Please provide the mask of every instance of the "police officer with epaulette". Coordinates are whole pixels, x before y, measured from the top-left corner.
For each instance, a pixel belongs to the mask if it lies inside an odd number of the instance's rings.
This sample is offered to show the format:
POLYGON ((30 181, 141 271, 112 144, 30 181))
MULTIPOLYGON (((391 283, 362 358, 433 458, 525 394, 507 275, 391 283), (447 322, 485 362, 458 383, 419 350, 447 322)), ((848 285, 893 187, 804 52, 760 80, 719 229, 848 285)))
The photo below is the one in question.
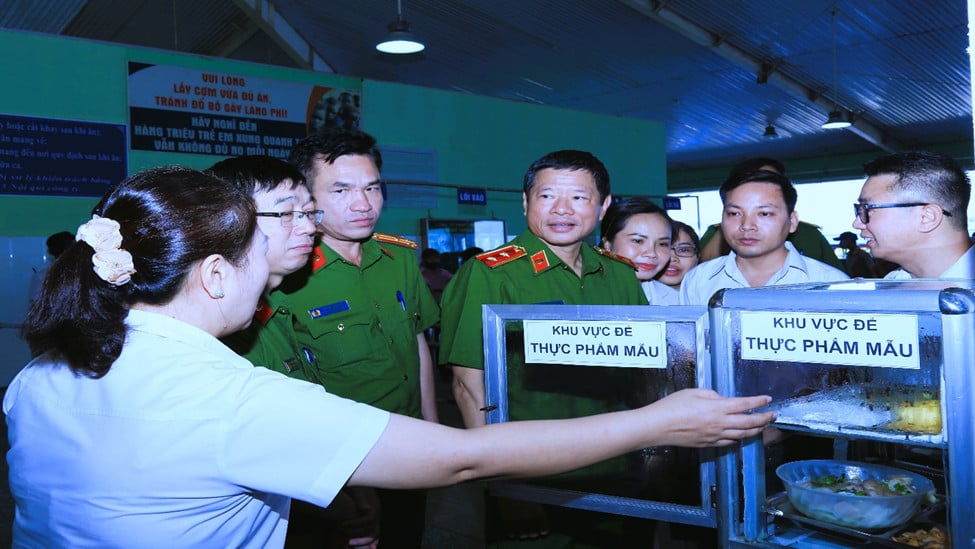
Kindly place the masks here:
MULTIPOLYGON (((527 304, 546 303, 608 305, 646 305, 647 301, 634 274, 633 264, 625 258, 585 244, 585 238, 592 234, 611 202, 609 175, 601 161, 587 151, 563 150, 547 154, 533 163, 524 176, 523 201, 528 230, 501 248, 483 253, 463 265, 446 288, 442 297, 440 363, 451 365, 454 375, 454 394, 468 429, 485 425, 483 354, 470 350, 483 348, 481 306, 485 304, 527 304)), ((509 419, 535 419, 571 406, 574 414, 583 415, 607 411, 598 391, 610 391, 605 375, 588 387, 593 393, 581 398, 566 397, 558 392, 534 391, 523 393, 510 390, 512 381, 509 374, 509 419)), ((529 520, 511 520, 507 525, 518 523, 522 529, 506 532, 509 536, 534 538, 548 533, 546 528, 530 525, 543 523, 529 520)), ((525 506, 509 502, 501 504, 502 515, 512 508, 525 506)), ((580 375, 593 375, 592 369, 580 369, 580 375)), ((559 376, 568 374, 563 367, 559 376)))
MULTIPOLYGON (((317 207, 325 211, 320 227, 321 241, 314 251, 309 267, 288 278, 282 286, 296 310, 296 331, 300 344, 315 356, 315 378, 328 392, 401 414, 437 422, 432 358, 423 332, 439 320, 439 309, 418 269, 415 242, 399 237, 373 232, 384 203, 383 186, 380 177, 381 157, 374 138, 359 130, 332 129, 310 135, 295 146, 289 159, 309 180, 317 207)), ((383 547, 420 547, 425 519, 425 491, 378 490, 382 506, 379 536, 383 547)), ((309 436, 314 436, 314 418, 309 418, 309 436)), ((290 459, 315 459, 315 456, 284 456, 290 459)))

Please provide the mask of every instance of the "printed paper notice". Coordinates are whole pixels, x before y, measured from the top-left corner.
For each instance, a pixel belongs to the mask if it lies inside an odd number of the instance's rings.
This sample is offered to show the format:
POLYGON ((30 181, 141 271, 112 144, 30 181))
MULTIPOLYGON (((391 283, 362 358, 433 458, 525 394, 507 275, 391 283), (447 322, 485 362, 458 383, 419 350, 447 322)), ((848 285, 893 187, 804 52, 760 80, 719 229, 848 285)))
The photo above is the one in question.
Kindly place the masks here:
POLYGON ((758 312, 741 312, 741 355, 742 359, 911 369, 920 369, 918 321, 916 316, 904 314, 824 313, 758 312))
POLYGON ((593 366, 646 368, 667 368, 665 322, 623 322, 601 321, 537 320, 523 320, 526 363, 563 364, 593 366))

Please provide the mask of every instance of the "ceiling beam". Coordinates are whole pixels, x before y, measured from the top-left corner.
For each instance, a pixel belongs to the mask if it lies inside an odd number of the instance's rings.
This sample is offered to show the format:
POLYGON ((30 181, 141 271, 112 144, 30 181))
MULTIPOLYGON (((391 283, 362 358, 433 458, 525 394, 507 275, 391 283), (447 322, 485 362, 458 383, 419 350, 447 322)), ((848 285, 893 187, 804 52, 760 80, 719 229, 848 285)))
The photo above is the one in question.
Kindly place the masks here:
MULTIPOLYGON (((215 57, 228 57, 261 30, 258 26, 249 16, 243 27, 238 27, 237 30, 209 51, 208 50, 207 55, 215 57)), ((235 28, 238 25, 234 24, 235 28)))
MULTIPOLYGON (((757 58, 730 43, 725 36, 719 35, 683 17, 667 7, 668 2, 657 0, 619 0, 630 7, 698 44, 710 49, 719 55, 754 74, 759 75, 768 82, 823 109, 825 113, 836 110, 835 104, 821 95, 822 93, 799 81, 789 77, 776 70, 769 71, 768 61, 757 58)), ((904 146, 891 136, 882 128, 858 116, 854 116, 848 111, 844 112, 852 124, 848 130, 875 146, 887 152, 892 153, 904 150, 904 146)))
POLYGON ((294 28, 284 18, 276 9, 271 0, 234 0, 235 4, 263 31, 273 40, 302 68, 319 72, 334 73, 335 71, 294 28))

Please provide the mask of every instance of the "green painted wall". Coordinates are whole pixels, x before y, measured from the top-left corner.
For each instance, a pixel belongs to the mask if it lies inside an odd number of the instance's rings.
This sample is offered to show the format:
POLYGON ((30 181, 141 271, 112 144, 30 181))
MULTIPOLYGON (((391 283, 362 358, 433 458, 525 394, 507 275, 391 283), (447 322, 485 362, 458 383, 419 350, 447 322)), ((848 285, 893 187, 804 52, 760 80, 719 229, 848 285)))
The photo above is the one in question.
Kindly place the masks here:
MULTIPOLYGON (((0 51, 17 53, 0 57, 0 71, 7 85, 0 87, 0 111, 4 114, 127 124, 127 61, 174 65, 233 74, 363 89, 363 128, 376 136, 381 145, 437 150, 440 182, 447 185, 520 189, 522 175, 532 160, 549 151, 562 148, 578 148, 592 151, 608 165, 616 194, 664 195, 666 186, 664 131, 661 123, 592 114, 356 78, 129 47, 45 35, 0 31, 0 51)), ((88 216, 95 198, 43 197, 0 195, 0 236, 45 235, 62 230, 72 231, 88 216)), ((437 210, 388 208, 379 224, 382 231, 418 235, 419 219, 429 215, 442 218, 502 218, 509 222, 509 234, 524 229, 520 194, 508 192, 489 192, 487 206, 457 206, 454 188, 430 189, 438 195, 437 210)), ((176 164, 204 168, 223 157, 130 150, 127 165, 130 173, 155 166, 176 164)))
MULTIPOLYGON (((665 148, 663 123, 606 116, 404 85, 366 80, 364 84, 363 101, 365 108, 362 124, 385 145, 432 149, 438 152, 439 180, 443 184, 488 188, 521 189, 524 172, 535 159, 552 150, 572 148, 590 151, 602 160, 608 168, 614 194, 665 195, 665 148)), ((487 206, 458 206, 453 188, 439 189, 438 209, 431 215, 441 218, 494 218, 506 220, 508 233, 515 234, 525 229, 520 192, 489 192, 487 206)), ((427 212, 387 209, 380 224, 403 227, 399 232, 410 234, 409 224, 427 212)))

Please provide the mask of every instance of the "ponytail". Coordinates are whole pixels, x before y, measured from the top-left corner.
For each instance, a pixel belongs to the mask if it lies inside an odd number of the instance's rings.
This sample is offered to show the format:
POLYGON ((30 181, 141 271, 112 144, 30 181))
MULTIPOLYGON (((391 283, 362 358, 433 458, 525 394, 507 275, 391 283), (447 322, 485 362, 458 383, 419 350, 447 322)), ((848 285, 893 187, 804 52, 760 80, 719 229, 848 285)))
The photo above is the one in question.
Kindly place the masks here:
POLYGON ((57 258, 45 277, 40 297, 31 306, 23 330, 23 336, 34 353, 53 351, 64 360, 75 373, 93 378, 101 378, 119 356, 125 337, 124 321, 127 311, 125 303, 128 287, 108 284, 95 273, 92 266, 93 249, 84 242, 75 242, 57 258))

